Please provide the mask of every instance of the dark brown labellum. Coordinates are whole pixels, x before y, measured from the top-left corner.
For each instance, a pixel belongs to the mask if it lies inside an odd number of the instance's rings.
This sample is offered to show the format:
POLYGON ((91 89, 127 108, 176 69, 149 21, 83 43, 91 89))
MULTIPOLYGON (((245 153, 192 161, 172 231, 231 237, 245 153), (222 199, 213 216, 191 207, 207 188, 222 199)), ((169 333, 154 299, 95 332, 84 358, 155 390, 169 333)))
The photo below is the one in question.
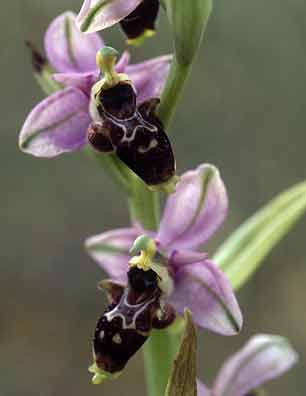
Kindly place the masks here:
POLYGON ((107 290, 108 296, 113 300, 99 320, 96 327, 93 342, 93 348, 96 366, 101 369, 110 373, 115 373, 121 371, 131 357, 135 354, 148 338, 153 327, 156 328, 163 328, 170 324, 174 321, 175 317, 174 311, 160 303, 161 292, 158 286, 158 280, 157 275, 153 270, 146 271, 136 268, 131 268, 128 273, 128 286, 124 288, 118 284, 107 281, 100 284, 107 290))
POLYGON ((132 85, 128 82, 121 82, 111 88, 103 90, 99 93, 99 99, 101 106, 100 112, 104 113, 104 112, 118 119, 123 120, 128 119, 134 116, 136 109, 136 94, 134 90, 132 85))
POLYGON ((129 270, 128 274, 128 278, 129 284, 132 290, 137 293, 141 295, 149 293, 153 293, 156 288, 157 290, 158 284, 158 282, 156 274, 153 270, 144 271, 137 268, 138 267, 134 267, 129 270))
POLYGON ((143 0, 137 8, 130 14, 125 18, 120 21, 121 28, 129 39, 135 39, 143 35, 147 29, 148 30, 155 31, 155 23, 158 15, 159 7, 159 0, 143 0))
MULTIPOLYGON (((146 340, 148 336, 147 334, 143 334, 132 327, 132 323, 130 321, 129 325, 124 322, 125 318, 124 313, 120 312, 120 306, 118 311, 114 314, 114 310, 118 309, 117 304, 112 304, 105 312, 98 322, 95 333, 93 343, 93 347, 96 364, 101 369, 107 372, 112 373, 118 372, 122 370, 128 361, 138 350, 146 340), (110 317, 106 316, 110 313, 110 317)), ((147 317, 151 313, 146 311, 145 311, 147 317)))
MULTIPOLYGON (((122 294, 119 298, 117 285, 115 294, 110 293, 116 298, 113 302, 106 310, 98 322, 94 337, 93 345, 96 364, 99 368, 111 373, 114 373, 122 370, 130 358, 134 355, 147 339, 152 327, 152 322, 159 304, 160 291, 157 285, 157 275, 152 271, 144 271, 134 268, 128 272, 129 285, 124 289, 122 289, 122 294)), ((108 284, 108 294, 110 292, 108 284)))
POLYGON ((90 125, 87 132, 89 141, 96 150, 103 152, 109 152, 114 151, 121 160, 147 184, 152 186, 164 183, 171 179, 175 173, 175 160, 170 142, 163 128, 162 124, 155 113, 156 108, 159 102, 159 99, 151 99, 136 107, 136 95, 132 85, 126 81, 118 84, 114 87, 101 91, 96 98, 98 105, 97 109, 102 122, 95 122, 90 125))

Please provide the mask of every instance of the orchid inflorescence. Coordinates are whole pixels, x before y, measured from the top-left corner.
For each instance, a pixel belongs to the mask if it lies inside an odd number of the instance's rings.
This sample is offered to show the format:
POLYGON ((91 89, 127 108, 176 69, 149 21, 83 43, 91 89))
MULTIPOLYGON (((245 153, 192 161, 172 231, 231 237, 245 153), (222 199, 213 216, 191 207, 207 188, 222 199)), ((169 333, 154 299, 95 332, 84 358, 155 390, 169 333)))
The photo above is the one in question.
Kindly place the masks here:
MULTIPOLYGON (((215 166, 205 163, 177 177, 174 153, 167 132, 168 126, 202 38, 212 5, 210 0, 163 0, 85 0, 78 16, 69 11, 55 18, 46 31, 44 43, 45 54, 40 53, 30 42, 34 73, 47 97, 35 107, 26 118, 19 136, 19 145, 22 151, 38 157, 50 158, 87 147, 117 179, 128 194, 131 214, 131 226, 113 230, 86 239, 85 245, 89 254, 110 277, 99 282, 108 297, 109 304, 99 319, 94 332, 93 345, 94 362, 90 368, 95 384, 117 377, 130 359, 148 340, 152 341, 157 334, 177 346, 172 350, 147 346, 147 355, 170 360, 166 371, 158 373, 158 364, 150 367, 160 375, 160 382, 149 387, 150 396, 161 396, 161 391, 167 395, 178 394, 209 396, 253 396, 262 384, 288 370, 297 360, 297 354, 286 339, 270 335, 253 336, 244 348, 226 361, 211 388, 191 378, 188 393, 178 393, 175 370, 184 371, 184 362, 176 361, 170 378, 170 367, 184 331, 182 316, 191 317, 195 325, 219 334, 230 336, 238 334, 243 326, 242 315, 232 286, 236 286, 237 261, 243 268, 243 280, 239 280, 239 287, 250 276, 268 252, 306 209, 304 182, 283 194, 236 231, 212 259, 201 249, 224 222, 228 209, 227 192, 219 171, 215 166), (175 54, 165 55, 136 64, 131 64, 129 51, 124 51, 120 58, 116 50, 105 45, 98 31, 119 23, 127 38, 127 44, 139 45, 154 34, 159 8, 165 8, 173 32, 175 54), (168 193, 161 220, 158 221, 158 192, 168 193), (267 240, 272 232, 277 237, 262 246, 256 239, 257 233, 266 232, 267 240), (259 258, 249 264, 240 258, 248 256, 256 245, 259 258), (284 216, 275 226, 274 219, 281 210, 284 216), (298 209, 292 206, 293 196, 299 204, 298 209)), ((189 342, 187 335, 181 345, 181 351, 189 342)))

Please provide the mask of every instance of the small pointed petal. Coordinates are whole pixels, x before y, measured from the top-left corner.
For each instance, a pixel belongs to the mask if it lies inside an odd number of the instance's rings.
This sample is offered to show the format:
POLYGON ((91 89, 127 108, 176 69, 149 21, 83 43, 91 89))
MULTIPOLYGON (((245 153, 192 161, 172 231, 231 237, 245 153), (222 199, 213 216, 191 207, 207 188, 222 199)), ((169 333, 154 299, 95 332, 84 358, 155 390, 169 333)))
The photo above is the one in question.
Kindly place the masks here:
POLYGON ((89 98, 90 96, 91 89, 98 79, 99 73, 97 69, 96 71, 83 73, 56 73, 51 76, 56 81, 62 84, 67 87, 72 87, 77 88, 84 92, 89 98))
POLYGON ((77 22, 79 29, 83 32, 90 33, 99 31, 109 27, 117 23, 124 18, 134 11, 136 7, 140 4, 142 0, 84 0, 82 7, 77 17, 77 22))
POLYGON ((38 157, 43 157, 50 158, 65 152, 76 150, 86 144, 86 129, 90 122, 88 110, 89 105, 87 96, 79 90, 71 88, 67 88, 51 95, 37 105, 28 116, 22 128, 19 138, 19 143, 21 150, 38 157))
POLYGON ((49 62, 57 72, 65 73, 68 72, 87 72, 96 70, 96 53, 105 45, 98 34, 84 35, 80 32, 76 24, 76 15, 72 12, 69 11, 62 14, 52 21, 46 32, 44 41, 45 45, 45 49, 49 62))
POLYGON ((243 321, 240 309, 232 289, 224 274, 210 261, 207 260, 200 263, 191 264, 187 266, 182 266, 174 275, 174 291, 169 298, 169 302, 176 308, 179 313, 183 312, 184 308, 190 309, 193 315, 194 321, 200 326, 220 334, 227 335, 235 335, 241 330, 243 321))
POLYGON ((153 98, 159 98, 161 94, 163 88, 170 68, 170 63, 172 59, 172 55, 164 55, 141 63, 129 65, 126 67, 124 72, 129 76, 133 83, 136 89, 137 93, 137 102, 142 103, 148 99, 153 98))
POLYGON ((112 230, 90 238, 86 240, 85 245, 89 254, 110 277, 115 280, 126 283, 127 279, 128 263, 130 258, 129 251, 134 241, 139 235, 136 229, 132 228, 123 228, 121 229, 112 230))
POLYGON ((129 15, 127 17, 120 21, 120 25, 127 38, 127 43, 131 45, 138 46, 143 44, 146 39, 154 36, 156 31, 156 23, 159 11, 160 5, 160 0, 143 0, 139 6, 129 15))
POLYGON ((170 265, 174 268, 178 269, 178 267, 198 262, 202 262, 208 258, 208 254, 204 252, 199 252, 187 250, 176 250, 172 252, 170 259, 170 265))
POLYGON ((180 181, 177 185, 175 193, 170 195, 167 201, 157 237, 157 239, 163 247, 171 247, 171 249, 184 249, 195 250, 209 239, 222 224, 227 214, 228 202, 226 190, 217 168, 209 164, 203 164, 193 171, 189 171, 182 175, 180 181))
POLYGON ((197 396, 212 396, 212 394, 211 394, 209 389, 205 384, 198 380, 197 381, 197 396))
POLYGON ((128 51, 124 51, 117 63, 115 67, 116 72, 119 73, 124 73, 125 69, 129 63, 130 61, 130 54, 128 51))
POLYGON ((238 352, 227 360, 219 372, 213 388, 213 394, 220 396, 244 396, 262 384, 281 375, 292 367, 296 363, 298 358, 296 353, 285 338, 277 336, 263 334, 255 336, 238 352))

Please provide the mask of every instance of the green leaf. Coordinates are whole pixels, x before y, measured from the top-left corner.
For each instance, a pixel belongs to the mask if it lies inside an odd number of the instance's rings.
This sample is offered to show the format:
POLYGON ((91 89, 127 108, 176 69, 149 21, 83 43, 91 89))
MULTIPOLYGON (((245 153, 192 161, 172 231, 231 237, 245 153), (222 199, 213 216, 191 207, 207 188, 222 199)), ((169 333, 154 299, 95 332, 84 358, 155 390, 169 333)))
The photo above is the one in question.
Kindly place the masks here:
POLYGON ((137 221, 147 230, 156 230, 158 226, 159 222, 159 193, 150 191, 145 183, 137 176, 133 175, 130 180, 131 189, 131 193, 129 198, 129 204, 131 216, 133 221, 137 221))
POLYGON ((251 276, 262 263, 265 258, 276 244, 288 233, 293 226, 303 215, 306 209, 306 182, 302 182, 283 192, 277 196, 252 216, 235 231, 221 246, 214 255, 213 260, 225 273, 235 289, 240 288, 251 276))
POLYGON ((144 351, 145 369, 147 384, 147 394, 150 396, 160 396, 164 394, 168 381, 173 361, 179 349, 181 339, 185 326, 184 320, 179 316, 174 323, 169 327, 163 330, 153 330, 148 340, 144 346, 144 351))
POLYGON ((173 365, 172 371, 170 376, 165 394, 165 396, 197 396, 196 371, 197 334, 195 326, 193 323, 190 311, 185 310, 184 316, 185 318, 185 328, 181 345, 173 365))

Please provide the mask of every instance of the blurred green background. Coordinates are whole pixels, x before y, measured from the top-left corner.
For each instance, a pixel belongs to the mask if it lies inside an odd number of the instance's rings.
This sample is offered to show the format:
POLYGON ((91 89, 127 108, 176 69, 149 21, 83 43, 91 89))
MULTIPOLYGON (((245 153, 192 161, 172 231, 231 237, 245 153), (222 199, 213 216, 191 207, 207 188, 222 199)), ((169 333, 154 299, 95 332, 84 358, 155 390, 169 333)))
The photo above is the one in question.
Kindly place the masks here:
MULTIPOLYGON (((35 159, 20 152, 17 146, 18 132, 28 112, 43 96, 33 78, 28 54, 24 45, 26 38, 41 46, 44 29, 55 16, 68 9, 78 11, 82 0, 19 0, 3 2, 1 8, 0 38, 1 44, 1 227, 0 330, 0 396, 110 395, 146 395, 141 352, 132 360, 119 380, 97 387, 91 385, 87 368, 91 361, 91 338, 95 323, 105 304, 104 297, 96 290, 96 284, 104 275, 98 267, 84 252, 83 242, 86 237, 110 228, 127 225, 128 217, 124 199, 113 183, 95 163, 80 152, 50 160, 35 159)), ((305 99, 306 77, 306 3, 301 0, 239 0, 227 1, 216 0, 213 15, 190 81, 171 128, 179 173, 202 162, 211 162, 219 167, 227 186, 230 199, 230 215, 224 227, 209 246, 210 253, 238 225, 260 206, 276 194, 306 177, 305 166, 306 122, 305 99)), ((209 383, 225 357, 242 345, 249 336, 258 332, 279 333, 289 338, 300 354, 300 363, 288 374, 267 387, 274 396, 300 396, 305 394, 306 315, 305 304, 306 293, 305 238, 306 223, 305 218, 272 253, 253 279, 238 295, 245 316, 245 328, 240 336, 227 338, 200 332, 199 376, 209 383)), ((138 60, 168 52, 171 47, 170 35, 165 18, 160 19, 158 35, 143 48, 133 52, 133 59, 138 60)), ((125 42, 116 26, 103 34, 108 44, 122 50, 125 42)))

